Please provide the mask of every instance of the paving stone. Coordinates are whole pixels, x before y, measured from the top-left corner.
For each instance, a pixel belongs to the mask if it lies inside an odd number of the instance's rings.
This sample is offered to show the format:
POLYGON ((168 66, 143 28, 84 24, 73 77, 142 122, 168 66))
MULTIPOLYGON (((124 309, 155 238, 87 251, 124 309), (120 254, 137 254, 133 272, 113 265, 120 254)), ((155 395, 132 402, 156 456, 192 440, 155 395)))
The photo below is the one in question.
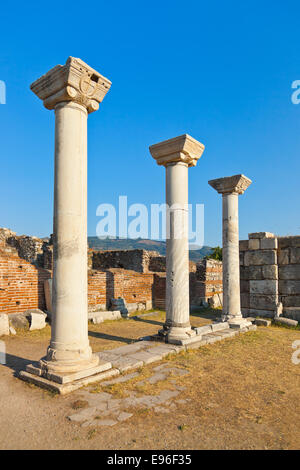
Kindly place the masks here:
POLYGON ((202 336, 202 340, 205 340, 207 344, 213 343, 218 341, 221 340, 221 336, 217 336, 212 334, 207 334, 202 336))
POLYGON ((149 364, 153 362, 160 361, 162 358, 162 354, 152 354, 151 352, 145 351, 139 351, 135 353, 128 356, 127 357, 128 359, 132 359, 137 361, 141 361, 145 364, 149 364))
POLYGON ((167 408, 164 408, 160 406, 156 406, 155 408, 154 406, 154 411, 158 413, 168 413, 172 412, 167 408))
POLYGON ((189 350, 193 349, 197 349, 207 344, 207 340, 202 336, 202 337, 203 338, 199 337, 199 340, 196 342, 191 343, 186 345, 186 349, 189 350))
POLYGON ((70 421, 77 422, 81 422, 94 417, 95 413, 97 413, 97 407, 90 407, 92 408, 87 408, 80 410, 81 411, 68 416, 68 418, 70 421))
POLYGON ((117 424, 117 421, 106 419, 108 420, 104 420, 96 419, 92 421, 87 425, 94 426, 113 426, 117 424))
POLYGON ((154 346, 153 342, 149 341, 138 341, 133 343, 113 349, 112 352, 113 354, 122 355, 122 356, 130 354, 145 348, 154 346))
POLYGON ((133 358, 131 358, 128 356, 123 358, 119 357, 117 360, 113 360, 112 363, 113 367, 117 368, 120 372, 124 372, 141 367, 144 365, 144 361, 133 358))
POLYGON ((117 416, 118 421, 124 421, 128 419, 134 415, 132 413, 122 412, 118 415, 118 418, 117 416))
POLYGON ((133 372, 135 373, 128 374, 109 381, 102 382, 101 385, 105 386, 109 385, 113 385, 113 384, 126 382, 132 379, 133 378, 138 376, 140 374, 137 372, 133 372))

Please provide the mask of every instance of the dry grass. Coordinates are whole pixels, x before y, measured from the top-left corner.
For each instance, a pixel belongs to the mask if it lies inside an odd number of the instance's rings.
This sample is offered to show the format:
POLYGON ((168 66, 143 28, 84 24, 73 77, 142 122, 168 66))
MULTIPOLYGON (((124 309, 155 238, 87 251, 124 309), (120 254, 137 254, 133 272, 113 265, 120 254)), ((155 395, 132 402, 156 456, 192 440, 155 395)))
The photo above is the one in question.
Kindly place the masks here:
MULTIPOLYGON (((126 397, 133 391, 139 394, 157 394, 164 389, 173 389, 172 381, 185 388, 177 398, 186 400, 185 404, 176 403, 176 409, 168 414, 161 414, 145 407, 133 410, 134 414, 128 421, 111 428, 87 430, 70 423, 65 419, 77 396, 57 397, 53 400, 41 390, 29 388, 10 377, 8 368, 3 370, 2 388, 13 387, 22 403, 23 395, 29 400, 34 395, 34 407, 30 410, 34 415, 38 446, 46 425, 50 427, 43 437, 48 446, 53 442, 52 429, 61 436, 58 442, 66 448, 98 448, 114 449, 117 441, 119 449, 300 449, 300 404, 299 400, 300 380, 300 366, 292 363, 292 343, 300 337, 300 330, 276 325, 267 328, 261 327, 255 331, 176 355, 170 355, 162 361, 168 365, 186 369, 189 373, 182 377, 171 376, 152 385, 146 382, 142 386, 137 383, 150 377, 158 363, 141 368, 140 376, 127 382, 104 387, 101 383, 94 387, 94 392, 107 391, 117 398, 126 397), (44 417, 46 406, 48 411, 44 417)), ((164 312, 157 312, 138 320, 109 321, 98 325, 89 325, 91 343, 94 350, 110 349, 134 341, 139 337, 157 332, 164 319, 164 312)), ((44 330, 32 332, 27 331, 18 336, 5 338, 7 349, 12 358, 39 359, 45 351, 50 337, 50 327, 44 330)), ((12 433, 8 439, 15 444, 22 433, 22 440, 19 446, 33 447, 32 434, 26 443, 22 431, 25 422, 21 420, 22 410, 27 408, 22 406, 12 428, 10 424, 11 416, 8 406, 11 402, 11 410, 15 409, 16 399, 3 392, 2 422, 7 424, 7 432, 12 433)), ((212 311, 201 309, 201 314, 197 312, 191 316, 192 325, 200 325, 210 322, 212 311)))

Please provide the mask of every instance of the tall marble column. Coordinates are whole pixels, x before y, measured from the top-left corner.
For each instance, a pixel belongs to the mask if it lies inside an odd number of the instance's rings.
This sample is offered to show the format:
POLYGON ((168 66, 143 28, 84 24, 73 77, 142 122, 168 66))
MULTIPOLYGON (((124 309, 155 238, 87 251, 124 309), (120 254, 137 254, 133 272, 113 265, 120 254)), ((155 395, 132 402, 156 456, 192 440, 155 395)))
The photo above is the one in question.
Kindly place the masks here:
POLYGON ((65 65, 56 66, 31 85, 31 89, 43 102, 45 107, 50 110, 55 109, 55 171, 54 194, 54 258, 52 304, 53 312, 51 340, 46 357, 41 360, 37 369, 29 366, 27 371, 62 383, 66 374, 75 374, 81 372, 80 377, 93 374, 102 369, 98 356, 92 354, 88 338, 87 293, 87 118, 89 113, 96 111, 112 83, 78 58, 69 57, 65 65))
POLYGON ((209 184, 222 195, 222 210, 223 226, 222 230, 223 248, 222 252, 223 264, 223 306, 222 319, 229 322, 230 326, 235 326, 240 327, 247 326, 249 322, 242 318, 240 300, 240 279, 239 256, 239 234, 238 211, 238 196, 244 193, 252 181, 243 175, 233 175, 235 176, 221 178, 209 181, 209 184))
POLYGON ((164 327, 168 342, 187 339, 195 334, 190 325, 189 284, 189 256, 188 233, 188 167, 195 166, 205 147, 199 142, 186 134, 151 146, 150 153, 159 165, 166 166, 166 202, 167 206, 166 257, 166 321, 164 327))

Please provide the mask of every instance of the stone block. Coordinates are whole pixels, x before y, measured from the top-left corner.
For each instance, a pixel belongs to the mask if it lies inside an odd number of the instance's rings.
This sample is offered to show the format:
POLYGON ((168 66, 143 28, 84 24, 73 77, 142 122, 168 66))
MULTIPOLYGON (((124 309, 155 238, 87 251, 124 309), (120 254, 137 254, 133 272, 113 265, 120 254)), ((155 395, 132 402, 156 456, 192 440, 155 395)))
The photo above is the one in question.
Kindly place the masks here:
POLYGON ((221 340, 222 338, 222 336, 215 333, 209 333, 211 334, 204 335, 202 336, 202 340, 205 340, 207 343, 208 344, 216 342, 221 340))
POLYGON ((240 240, 239 243, 239 249, 240 253, 242 251, 247 251, 249 249, 248 246, 248 240, 240 240))
POLYGON ((276 236, 272 233, 268 232, 256 232, 254 233, 250 233, 248 234, 249 240, 252 239, 258 239, 269 238, 273 238, 276 236))
POLYGON ((264 238, 260 240, 260 248, 264 250, 275 249, 277 250, 278 246, 278 243, 277 238, 264 238))
POLYGON ((244 256, 245 252, 240 252, 239 255, 239 262, 240 266, 244 266, 244 256))
POLYGON ((249 266, 240 266, 240 279, 243 280, 248 280, 249 278, 249 266))
POLYGON ((278 252, 278 265, 286 265, 290 263, 290 258, 289 249, 279 249, 278 252))
MULTIPOLYGON (((287 307, 294 307, 298 305, 300 305, 300 295, 281 295, 281 294, 280 290, 279 290, 281 298, 282 302, 283 302, 284 308, 287 307)), ((280 283, 279 285, 279 289, 280 289, 280 283)))
POLYGON ((275 323, 284 325, 296 327, 298 325, 298 321, 283 317, 276 317, 278 318, 274 318, 275 323))
POLYGON ((262 326, 269 327, 271 324, 271 320, 265 319, 257 319, 256 318, 255 323, 257 326, 262 326))
POLYGON ((263 275, 262 272, 263 266, 248 266, 248 279, 251 280, 261 280, 263 279, 263 275))
POLYGON ((262 266, 262 275, 263 279, 272 279, 277 280, 278 278, 278 266, 276 265, 265 265, 267 266, 262 266))
POLYGON ((229 326, 228 322, 217 322, 219 323, 215 323, 211 324, 212 330, 214 332, 215 332, 227 329, 229 328, 229 326))
POLYGON ((274 250, 253 250, 251 251, 247 251, 245 254, 245 266, 258 265, 272 265, 277 264, 277 252, 274 250))
POLYGON ((245 294, 249 293, 250 285, 250 281, 248 280, 240 280, 240 292, 243 293, 247 293, 245 294))
POLYGON ((27 382, 32 383, 40 387, 60 394, 65 395, 74 391, 78 389, 93 383, 99 382, 110 377, 112 377, 119 374, 119 370, 112 369, 107 371, 80 379, 70 383, 64 384, 60 384, 44 378, 45 377, 40 377, 26 371, 21 371, 19 374, 19 378, 27 382))
POLYGON ((251 294, 250 297, 250 309, 269 310, 274 311, 278 302, 278 295, 269 295, 251 294))
POLYGON ((21 313, 22 314, 10 314, 9 317, 9 321, 11 325, 15 328, 17 328, 24 329, 29 328, 30 322, 29 324, 29 319, 25 314, 21 313))
POLYGON ((283 312, 285 318, 290 318, 298 321, 299 323, 300 321, 300 307, 286 307, 283 312))
POLYGON ((256 250, 260 249, 260 240, 257 238, 252 238, 254 239, 249 239, 249 250, 256 250))
POLYGON ((90 312, 88 315, 88 319, 92 321, 94 324, 98 324, 104 322, 102 321, 111 320, 117 320, 122 318, 121 312, 119 311, 101 311, 97 312, 90 312))
POLYGON ((277 280, 251 280, 249 281, 250 285, 250 296, 253 294, 261 294, 265 295, 274 294, 278 294, 278 284, 277 280))
POLYGON ((212 328, 211 325, 204 325, 206 326, 196 327, 195 330, 197 335, 201 335, 210 333, 212 332, 212 328))
POLYGON ((290 236, 286 237, 279 237, 278 240, 278 244, 279 248, 298 247, 300 247, 300 236, 290 236))
POLYGON ((256 309, 249 309, 249 314, 250 314, 254 316, 270 318, 274 318, 275 314, 275 309, 274 311, 270 310, 256 309))
POLYGON ((163 358, 163 354, 161 353, 152 353, 150 349, 149 351, 138 351, 126 357, 130 360, 132 359, 137 361, 141 361, 145 364, 149 364, 153 362, 159 361, 163 358))
POLYGON ((295 264, 290 264, 292 265, 284 265, 279 268, 279 279, 282 280, 300 280, 300 263, 299 265, 295 264))
POLYGON ((46 325, 46 315, 41 314, 37 313, 31 313, 30 326, 30 331, 43 329, 46 325))
POLYGON ((290 263, 293 264, 300 264, 300 248, 291 248, 290 251, 290 263))
POLYGON ((256 331, 257 329, 257 325, 252 325, 248 326, 248 331, 256 331))
POLYGON ((9 322, 8 315, 6 314, 0 314, 0 336, 5 335, 9 335, 9 322))
POLYGON ((300 295, 300 280, 279 280, 279 290, 280 294, 284 294, 291 295, 295 294, 300 295))
POLYGON ((192 343, 187 343, 185 347, 187 351, 188 350, 193 349, 197 349, 204 345, 208 344, 206 340, 198 337, 198 341, 190 342, 192 343))

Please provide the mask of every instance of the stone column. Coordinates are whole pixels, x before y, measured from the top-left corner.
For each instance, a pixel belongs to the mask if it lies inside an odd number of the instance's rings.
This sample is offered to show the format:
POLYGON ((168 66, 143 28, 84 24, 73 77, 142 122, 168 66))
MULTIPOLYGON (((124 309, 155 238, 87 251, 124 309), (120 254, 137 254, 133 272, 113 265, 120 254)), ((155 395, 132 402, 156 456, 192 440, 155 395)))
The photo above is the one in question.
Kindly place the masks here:
POLYGON ((241 312, 240 297, 240 279, 239 256, 239 237, 238 214, 238 196, 246 190, 252 181, 243 175, 236 175, 229 177, 221 178, 209 181, 209 184, 220 193, 222 194, 223 204, 223 249, 222 253, 223 261, 223 312, 222 319, 229 322, 230 326, 242 327, 247 326, 249 322, 243 319, 241 312))
MULTIPOLYGON (((87 115, 96 110, 111 86, 109 81, 78 58, 69 57, 64 66, 58 65, 32 84, 31 89, 43 101, 46 108, 55 111, 55 171, 54 194, 54 256, 52 306, 53 310, 51 340, 46 357, 40 361, 40 375, 49 378, 82 372, 81 377, 97 372, 99 368, 99 357, 92 354, 88 338, 87 289, 87 115)), ((35 373, 29 365, 28 372, 35 373)))
POLYGON ((195 166, 205 147, 199 142, 186 134, 157 144, 150 146, 150 153, 159 165, 166 166, 166 198, 167 210, 166 216, 167 220, 166 243, 166 269, 167 273, 166 286, 166 320, 164 328, 168 343, 188 339, 196 333, 191 329, 189 316, 190 312, 189 299, 189 257, 188 234, 188 167, 195 166))

